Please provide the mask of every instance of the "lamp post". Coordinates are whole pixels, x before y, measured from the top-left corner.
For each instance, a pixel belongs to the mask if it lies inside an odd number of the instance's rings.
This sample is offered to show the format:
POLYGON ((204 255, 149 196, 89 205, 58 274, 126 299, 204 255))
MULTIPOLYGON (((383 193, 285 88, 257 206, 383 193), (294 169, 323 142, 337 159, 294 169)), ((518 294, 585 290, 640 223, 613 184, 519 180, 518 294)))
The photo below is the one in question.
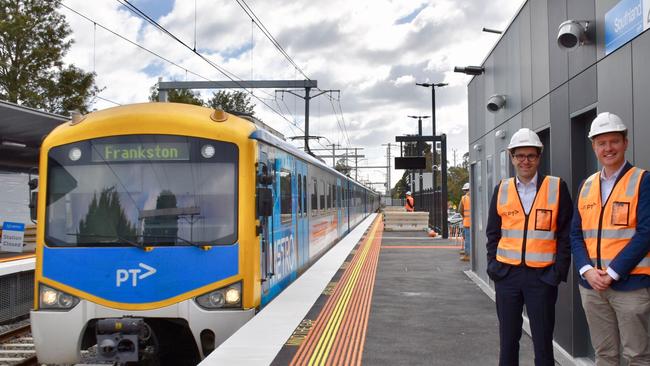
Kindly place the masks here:
MULTIPOLYGON (((432 92, 432 129, 433 137, 437 136, 436 133, 436 119, 435 96, 435 89, 436 87, 440 88, 448 85, 447 83, 416 83, 416 85, 428 88, 430 87, 432 92)), ((436 184, 437 178, 435 169, 432 169, 432 199, 433 215, 433 219, 434 227, 438 222, 438 214, 439 208, 435 204, 435 198, 436 184)), ((432 146, 432 155, 433 165, 436 165, 436 157, 435 140, 432 146)), ((442 220, 445 220, 443 213, 445 212, 441 212, 440 221, 441 226, 445 226, 442 220)), ((442 203, 439 207, 443 207, 442 203)), ((444 202, 445 207, 447 202, 444 202)))
MULTIPOLYGON (((422 119, 426 119, 431 117, 429 116, 416 116, 410 115, 407 117, 411 118, 419 120, 418 121, 418 135, 421 139, 422 137, 422 119)), ((423 190, 423 180, 422 169, 420 169, 419 172, 419 188, 420 196, 422 196, 423 190)), ((417 145, 417 150, 418 158, 420 155, 421 157, 423 152, 422 141, 418 140, 417 145)), ((421 201, 419 198, 416 202, 417 205, 417 201, 421 201)), ((421 202, 420 203, 421 206, 421 202)))

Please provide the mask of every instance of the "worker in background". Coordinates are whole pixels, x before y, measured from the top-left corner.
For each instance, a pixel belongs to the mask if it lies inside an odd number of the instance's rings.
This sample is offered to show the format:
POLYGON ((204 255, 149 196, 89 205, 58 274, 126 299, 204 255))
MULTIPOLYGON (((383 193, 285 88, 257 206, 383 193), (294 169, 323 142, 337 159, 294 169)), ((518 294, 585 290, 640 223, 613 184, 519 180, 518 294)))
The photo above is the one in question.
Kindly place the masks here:
POLYGON ((406 193, 406 197, 405 208, 407 212, 413 212, 414 210, 414 200, 412 196, 411 195, 411 191, 407 191, 406 193))
POLYGON ((555 305, 558 293, 558 283, 566 280, 571 260, 569 235, 573 206, 566 183, 557 177, 539 175, 538 171, 543 145, 536 133, 529 129, 523 128, 513 134, 508 148, 517 177, 504 179, 495 187, 490 206, 486 231, 487 241, 488 275, 495 282, 496 306, 499 323, 500 347, 499 365, 518 365, 519 353, 519 343, 522 333, 522 311, 525 304, 532 334, 536 366, 555 364, 553 350, 553 335, 555 320, 555 305))
POLYGON ((585 180, 580 189, 571 232, 572 250, 576 267, 580 275, 580 294, 590 332, 591 342, 595 350, 596 365, 619 365, 621 349, 628 365, 650 365, 650 340, 648 336, 650 313, 650 179, 644 170, 633 166, 624 158, 628 145, 627 128, 619 116, 605 112, 598 115, 592 123, 588 136, 592 142, 592 147, 602 169, 585 180))
POLYGON ((471 212, 470 195, 469 191, 470 187, 469 183, 465 183, 462 188, 464 194, 461 198, 459 205, 459 211, 463 217, 463 238, 464 244, 461 254, 460 261, 469 261, 469 257, 471 248, 471 234, 470 230, 471 222, 471 212))

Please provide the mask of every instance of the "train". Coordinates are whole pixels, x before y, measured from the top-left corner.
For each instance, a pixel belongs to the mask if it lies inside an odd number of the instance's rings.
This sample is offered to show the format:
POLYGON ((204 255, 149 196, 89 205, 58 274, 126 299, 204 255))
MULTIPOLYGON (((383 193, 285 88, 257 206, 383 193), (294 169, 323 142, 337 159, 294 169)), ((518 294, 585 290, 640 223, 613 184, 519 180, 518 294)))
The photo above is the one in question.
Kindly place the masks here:
POLYGON ((38 361, 42 363, 77 363, 85 351, 94 347, 98 360, 122 364, 195 365, 270 302, 362 220, 380 207, 380 195, 248 120, 218 109, 175 103, 144 103, 116 107, 77 116, 57 127, 42 141, 38 182, 32 182, 32 201, 37 227, 34 310, 29 314, 38 361))

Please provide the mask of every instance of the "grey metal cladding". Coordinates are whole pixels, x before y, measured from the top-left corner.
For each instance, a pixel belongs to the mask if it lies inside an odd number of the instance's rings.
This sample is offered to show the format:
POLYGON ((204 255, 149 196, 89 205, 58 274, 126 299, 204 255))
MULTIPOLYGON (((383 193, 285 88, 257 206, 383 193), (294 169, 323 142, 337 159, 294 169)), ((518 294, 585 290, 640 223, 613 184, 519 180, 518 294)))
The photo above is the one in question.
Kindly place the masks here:
MULTIPOLYGON (((568 53, 568 58, 569 76, 570 78, 587 68, 596 61, 596 44, 593 40, 596 35, 594 20, 595 20, 595 5, 593 1, 567 1, 567 19, 571 19, 585 21, 589 21, 590 25, 587 34, 592 40, 568 53)), ((557 31, 557 27, 554 29, 557 31)))
POLYGON ((532 97, 534 101, 549 93, 549 36, 548 25, 547 4, 546 0, 530 0, 530 7, 531 43, 531 62, 533 71, 531 76, 532 84, 532 97))
POLYGON ((529 3, 526 3, 523 7, 519 14, 518 19, 519 35, 517 49, 519 54, 520 64, 518 69, 520 77, 520 87, 519 85, 521 96, 520 100, 522 107, 518 109, 524 108, 532 103, 532 64, 531 60, 532 54, 531 31, 531 7, 529 3))
MULTIPOLYGON (((629 135, 634 135, 633 113, 632 74, 632 43, 628 43, 598 62, 597 67, 598 99, 598 112, 611 112, 616 114, 623 120, 627 127, 629 135)), ((631 140, 628 147, 627 156, 629 160, 634 161, 634 145, 631 140)), ((647 100, 648 91, 643 92, 647 100)))
POLYGON ((550 89, 552 90, 564 82, 568 79, 568 56, 566 51, 557 46, 556 38, 559 24, 567 19, 566 4, 567 0, 548 0, 548 42, 547 47, 549 50, 549 69, 550 89))
POLYGON ((628 153, 633 153, 634 161, 636 165, 645 169, 650 169, 650 144, 647 143, 650 136, 650 104, 648 101, 648 96, 650 89, 650 69, 648 66, 648 59, 650 55, 650 31, 647 31, 632 42, 632 65, 633 81, 632 79, 633 95, 634 121, 633 128, 634 134, 629 135, 632 146, 628 147, 628 153))
MULTIPOLYGON (((579 74, 569 81, 569 112, 573 113, 593 104, 597 102, 598 94, 597 71, 596 64, 585 71, 579 74)), ((582 47, 578 47, 580 50, 582 47)))

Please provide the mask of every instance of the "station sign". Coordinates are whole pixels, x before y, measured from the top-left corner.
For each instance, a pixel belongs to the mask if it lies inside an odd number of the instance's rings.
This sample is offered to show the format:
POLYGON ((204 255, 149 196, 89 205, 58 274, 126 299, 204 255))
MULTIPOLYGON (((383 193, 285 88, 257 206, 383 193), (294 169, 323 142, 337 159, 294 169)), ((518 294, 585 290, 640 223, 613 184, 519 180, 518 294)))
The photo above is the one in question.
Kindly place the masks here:
POLYGON ((605 14, 605 55, 609 54, 637 36, 650 27, 650 0, 621 0, 605 14))
POLYGON ((9 252, 23 252, 23 249, 25 226, 23 223, 8 222, 4 222, 2 228, 2 235, 0 241, 0 251, 9 252))

